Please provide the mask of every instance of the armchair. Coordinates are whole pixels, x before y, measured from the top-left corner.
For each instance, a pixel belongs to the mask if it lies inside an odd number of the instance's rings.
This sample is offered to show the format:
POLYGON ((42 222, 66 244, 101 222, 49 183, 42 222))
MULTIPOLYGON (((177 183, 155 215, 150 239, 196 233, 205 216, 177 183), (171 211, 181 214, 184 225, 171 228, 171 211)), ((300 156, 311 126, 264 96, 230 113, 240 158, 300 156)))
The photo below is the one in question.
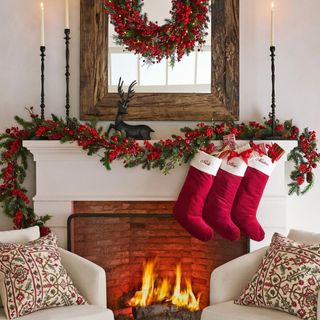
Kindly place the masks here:
MULTIPOLYGON (((91 262, 77 255, 60 248, 62 263, 76 286, 84 297, 88 302, 88 305, 71 306, 52 308, 35 312, 29 315, 18 318, 25 320, 57 320, 71 319, 78 320, 113 320, 114 318, 112 311, 106 308, 106 283, 105 272, 102 268, 91 262)), ((0 308, 0 320, 7 320, 3 308, 0 308)))
MULTIPOLYGON (((201 320, 267 320, 271 319, 276 320, 297 320, 299 318, 280 311, 269 309, 250 306, 244 306, 233 304, 234 299, 238 297, 249 282, 256 271, 268 247, 265 247, 258 250, 235 259, 215 269, 211 275, 210 288, 210 305, 203 310, 201 320)), ((291 230, 288 235, 289 238, 305 244, 320 243, 320 234, 295 230, 291 230)), ((317 319, 320 319, 320 297, 318 297, 318 312, 317 319)))

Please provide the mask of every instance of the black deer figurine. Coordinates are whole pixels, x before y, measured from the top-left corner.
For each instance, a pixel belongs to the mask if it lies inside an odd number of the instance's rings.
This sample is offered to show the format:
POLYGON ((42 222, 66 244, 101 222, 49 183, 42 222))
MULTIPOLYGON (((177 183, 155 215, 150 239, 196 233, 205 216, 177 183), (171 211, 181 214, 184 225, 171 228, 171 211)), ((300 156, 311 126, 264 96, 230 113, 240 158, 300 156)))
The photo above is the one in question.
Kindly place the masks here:
POLYGON ((108 136, 111 129, 118 131, 125 131, 127 137, 134 138, 138 140, 151 140, 150 134, 155 131, 148 126, 144 125, 130 125, 126 123, 122 120, 123 116, 127 114, 128 104, 134 98, 135 92, 133 88, 137 83, 136 81, 133 81, 128 88, 128 92, 126 97, 122 87, 124 83, 120 77, 118 85, 118 92, 120 99, 118 102, 118 109, 115 121, 115 124, 111 123, 108 129, 107 134, 108 136))

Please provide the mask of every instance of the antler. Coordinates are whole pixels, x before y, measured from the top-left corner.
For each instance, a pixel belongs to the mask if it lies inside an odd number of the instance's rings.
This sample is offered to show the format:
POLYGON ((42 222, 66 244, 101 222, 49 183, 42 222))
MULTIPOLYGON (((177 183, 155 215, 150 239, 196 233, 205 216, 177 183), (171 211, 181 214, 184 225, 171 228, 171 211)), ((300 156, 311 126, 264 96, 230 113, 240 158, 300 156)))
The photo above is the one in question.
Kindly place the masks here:
POLYGON ((129 86, 127 95, 126 100, 126 104, 127 104, 131 101, 135 94, 135 90, 133 88, 137 83, 137 81, 133 81, 129 86))
POLYGON ((122 88, 124 83, 124 80, 123 82, 121 77, 119 78, 118 89, 118 95, 119 93, 121 103, 125 103, 126 102, 125 97, 125 96, 124 92, 122 88))

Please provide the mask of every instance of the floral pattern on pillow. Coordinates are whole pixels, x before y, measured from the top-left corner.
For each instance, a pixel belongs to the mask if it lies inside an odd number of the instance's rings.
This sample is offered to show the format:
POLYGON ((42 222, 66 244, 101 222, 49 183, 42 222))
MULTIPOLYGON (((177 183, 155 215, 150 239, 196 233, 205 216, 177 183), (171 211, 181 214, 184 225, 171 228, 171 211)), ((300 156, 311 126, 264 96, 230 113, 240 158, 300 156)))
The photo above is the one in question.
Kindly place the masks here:
POLYGON ((235 300, 235 304, 246 305, 252 305, 271 308, 283 311, 296 316, 302 319, 317 320, 317 303, 320 286, 320 244, 308 245, 301 244, 287 238, 275 232, 270 247, 267 251, 256 273, 248 285, 239 298, 235 300))
POLYGON ((47 236, 25 244, 16 244, 0 243, 0 266, 1 296, 6 314, 8 319, 14 319, 31 313, 35 311, 53 307, 76 305, 81 305, 87 303, 75 287, 62 264, 58 249, 56 236, 52 233, 47 236))

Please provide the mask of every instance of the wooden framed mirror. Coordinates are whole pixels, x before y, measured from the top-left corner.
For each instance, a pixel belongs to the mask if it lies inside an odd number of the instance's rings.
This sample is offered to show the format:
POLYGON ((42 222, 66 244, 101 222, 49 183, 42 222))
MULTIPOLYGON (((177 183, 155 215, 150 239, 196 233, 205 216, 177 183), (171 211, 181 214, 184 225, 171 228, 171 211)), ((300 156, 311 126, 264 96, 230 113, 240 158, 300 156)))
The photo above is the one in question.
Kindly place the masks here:
MULTIPOLYGON (((233 119, 237 120, 239 115, 239 0, 212 0, 211 15, 211 81, 208 92, 137 92, 135 98, 130 104, 125 120, 174 121, 205 121, 233 119)), ((117 92, 111 92, 110 59, 108 42, 110 42, 108 16, 105 11, 102 0, 81 0, 80 22, 81 26, 80 61, 80 117, 82 121, 94 118, 100 120, 115 120, 118 96, 117 92)), ((122 74, 122 78, 126 79, 126 74, 122 74)))

